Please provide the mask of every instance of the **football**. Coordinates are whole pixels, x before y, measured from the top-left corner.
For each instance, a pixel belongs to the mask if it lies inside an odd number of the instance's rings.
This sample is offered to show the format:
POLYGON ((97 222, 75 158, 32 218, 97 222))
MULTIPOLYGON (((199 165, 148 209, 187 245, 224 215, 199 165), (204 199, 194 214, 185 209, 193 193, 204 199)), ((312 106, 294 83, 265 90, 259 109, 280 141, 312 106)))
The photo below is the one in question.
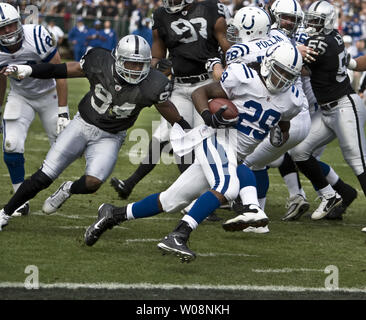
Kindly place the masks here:
POLYGON ((216 113, 223 105, 227 105, 228 108, 223 112, 222 117, 225 119, 232 119, 236 118, 239 114, 237 107, 230 100, 222 98, 214 98, 216 99, 212 99, 209 103, 209 109, 212 114, 216 113))

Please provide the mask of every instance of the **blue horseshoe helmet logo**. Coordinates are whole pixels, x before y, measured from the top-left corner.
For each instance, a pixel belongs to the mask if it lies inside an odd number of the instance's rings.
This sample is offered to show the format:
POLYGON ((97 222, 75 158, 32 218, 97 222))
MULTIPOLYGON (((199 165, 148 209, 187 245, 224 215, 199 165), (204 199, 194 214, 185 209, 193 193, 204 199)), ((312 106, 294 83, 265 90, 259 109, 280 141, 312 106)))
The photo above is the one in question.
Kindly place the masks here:
POLYGON ((246 26, 244 22, 246 18, 246 14, 244 14, 242 20, 242 25, 244 29, 249 30, 253 28, 255 22, 254 20, 254 16, 253 14, 251 24, 250 26, 246 26))

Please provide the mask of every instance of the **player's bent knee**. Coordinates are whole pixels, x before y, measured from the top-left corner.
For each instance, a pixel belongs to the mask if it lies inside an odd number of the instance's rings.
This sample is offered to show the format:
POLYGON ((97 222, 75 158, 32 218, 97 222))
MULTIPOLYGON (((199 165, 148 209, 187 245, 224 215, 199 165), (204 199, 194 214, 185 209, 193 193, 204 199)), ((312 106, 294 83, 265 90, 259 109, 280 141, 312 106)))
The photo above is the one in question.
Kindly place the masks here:
POLYGON ((233 201, 236 199, 239 193, 240 186, 239 185, 239 181, 240 180, 231 178, 231 180, 235 180, 229 184, 229 186, 226 191, 222 193, 228 202, 233 201))
POLYGON ((86 188, 91 191, 97 191, 103 183, 104 182, 95 177, 91 176, 86 176, 85 181, 86 188))
POLYGON ((168 213, 174 212, 187 206, 193 199, 186 199, 183 197, 179 197, 181 196, 171 194, 170 192, 165 191, 160 194, 160 195, 159 199, 163 210, 168 213))
POLYGON ((23 150, 16 150, 20 148, 18 148, 18 141, 17 137, 13 136, 10 135, 5 138, 4 145, 4 152, 11 153, 22 153, 25 151, 23 150))

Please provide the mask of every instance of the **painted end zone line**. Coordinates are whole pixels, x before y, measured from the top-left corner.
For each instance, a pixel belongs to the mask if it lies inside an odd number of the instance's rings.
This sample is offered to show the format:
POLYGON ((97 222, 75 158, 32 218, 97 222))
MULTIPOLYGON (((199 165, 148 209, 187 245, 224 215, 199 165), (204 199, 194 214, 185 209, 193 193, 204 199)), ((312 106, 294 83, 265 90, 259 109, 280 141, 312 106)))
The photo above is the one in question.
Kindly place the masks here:
MULTIPOLYGON (((140 283, 122 284, 124 283, 56 283, 50 284, 40 283, 39 288, 44 289, 106 289, 110 290, 127 289, 141 289, 145 290, 156 289, 168 290, 181 289, 204 290, 220 290, 243 291, 270 291, 274 292, 278 291, 289 292, 306 292, 310 291, 321 292, 337 292, 360 293, 366 293, 366 288, 341 288, 337 289, 315 288, 307 287, 285 286, 266 286, 244 285, 211 285, 189 284, 180 285, 174 284, 162 284, 140 283)), ((0 288, 25 288, 24 283, 18 282, 0 282, 0 288)))

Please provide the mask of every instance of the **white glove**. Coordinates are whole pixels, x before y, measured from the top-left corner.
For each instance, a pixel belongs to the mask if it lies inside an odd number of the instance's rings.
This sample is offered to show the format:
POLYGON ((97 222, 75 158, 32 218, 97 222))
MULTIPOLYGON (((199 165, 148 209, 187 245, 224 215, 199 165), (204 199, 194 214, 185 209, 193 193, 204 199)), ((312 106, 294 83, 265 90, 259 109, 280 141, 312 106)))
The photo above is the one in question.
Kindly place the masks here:
POLYGON ((276 126, 272 127, 270 131, 270 142, 274 147, 278 147, 282 146, 284 142, 283 135, 281 129, 277 124, 276 126))
POLYGON ((346 65, 348 69, 353 70, 357 67, 357 63, 355 59, 352 58, 350 53, 347 53, 346 60, 346 65))
POLYGON ((65 128, 69 123, 70 122, 69 115, 69 110, 68 106, 63 106, 65 107, 59 107, 57 125, 57 135, 59 135, 65 128))
POLYGON ((21 80, 25 78, 30 76, 32 72, 32 68, 28 65, 8 65, 5 70, 4 75, 9 76, 10 76, 16 79, 21 80))

